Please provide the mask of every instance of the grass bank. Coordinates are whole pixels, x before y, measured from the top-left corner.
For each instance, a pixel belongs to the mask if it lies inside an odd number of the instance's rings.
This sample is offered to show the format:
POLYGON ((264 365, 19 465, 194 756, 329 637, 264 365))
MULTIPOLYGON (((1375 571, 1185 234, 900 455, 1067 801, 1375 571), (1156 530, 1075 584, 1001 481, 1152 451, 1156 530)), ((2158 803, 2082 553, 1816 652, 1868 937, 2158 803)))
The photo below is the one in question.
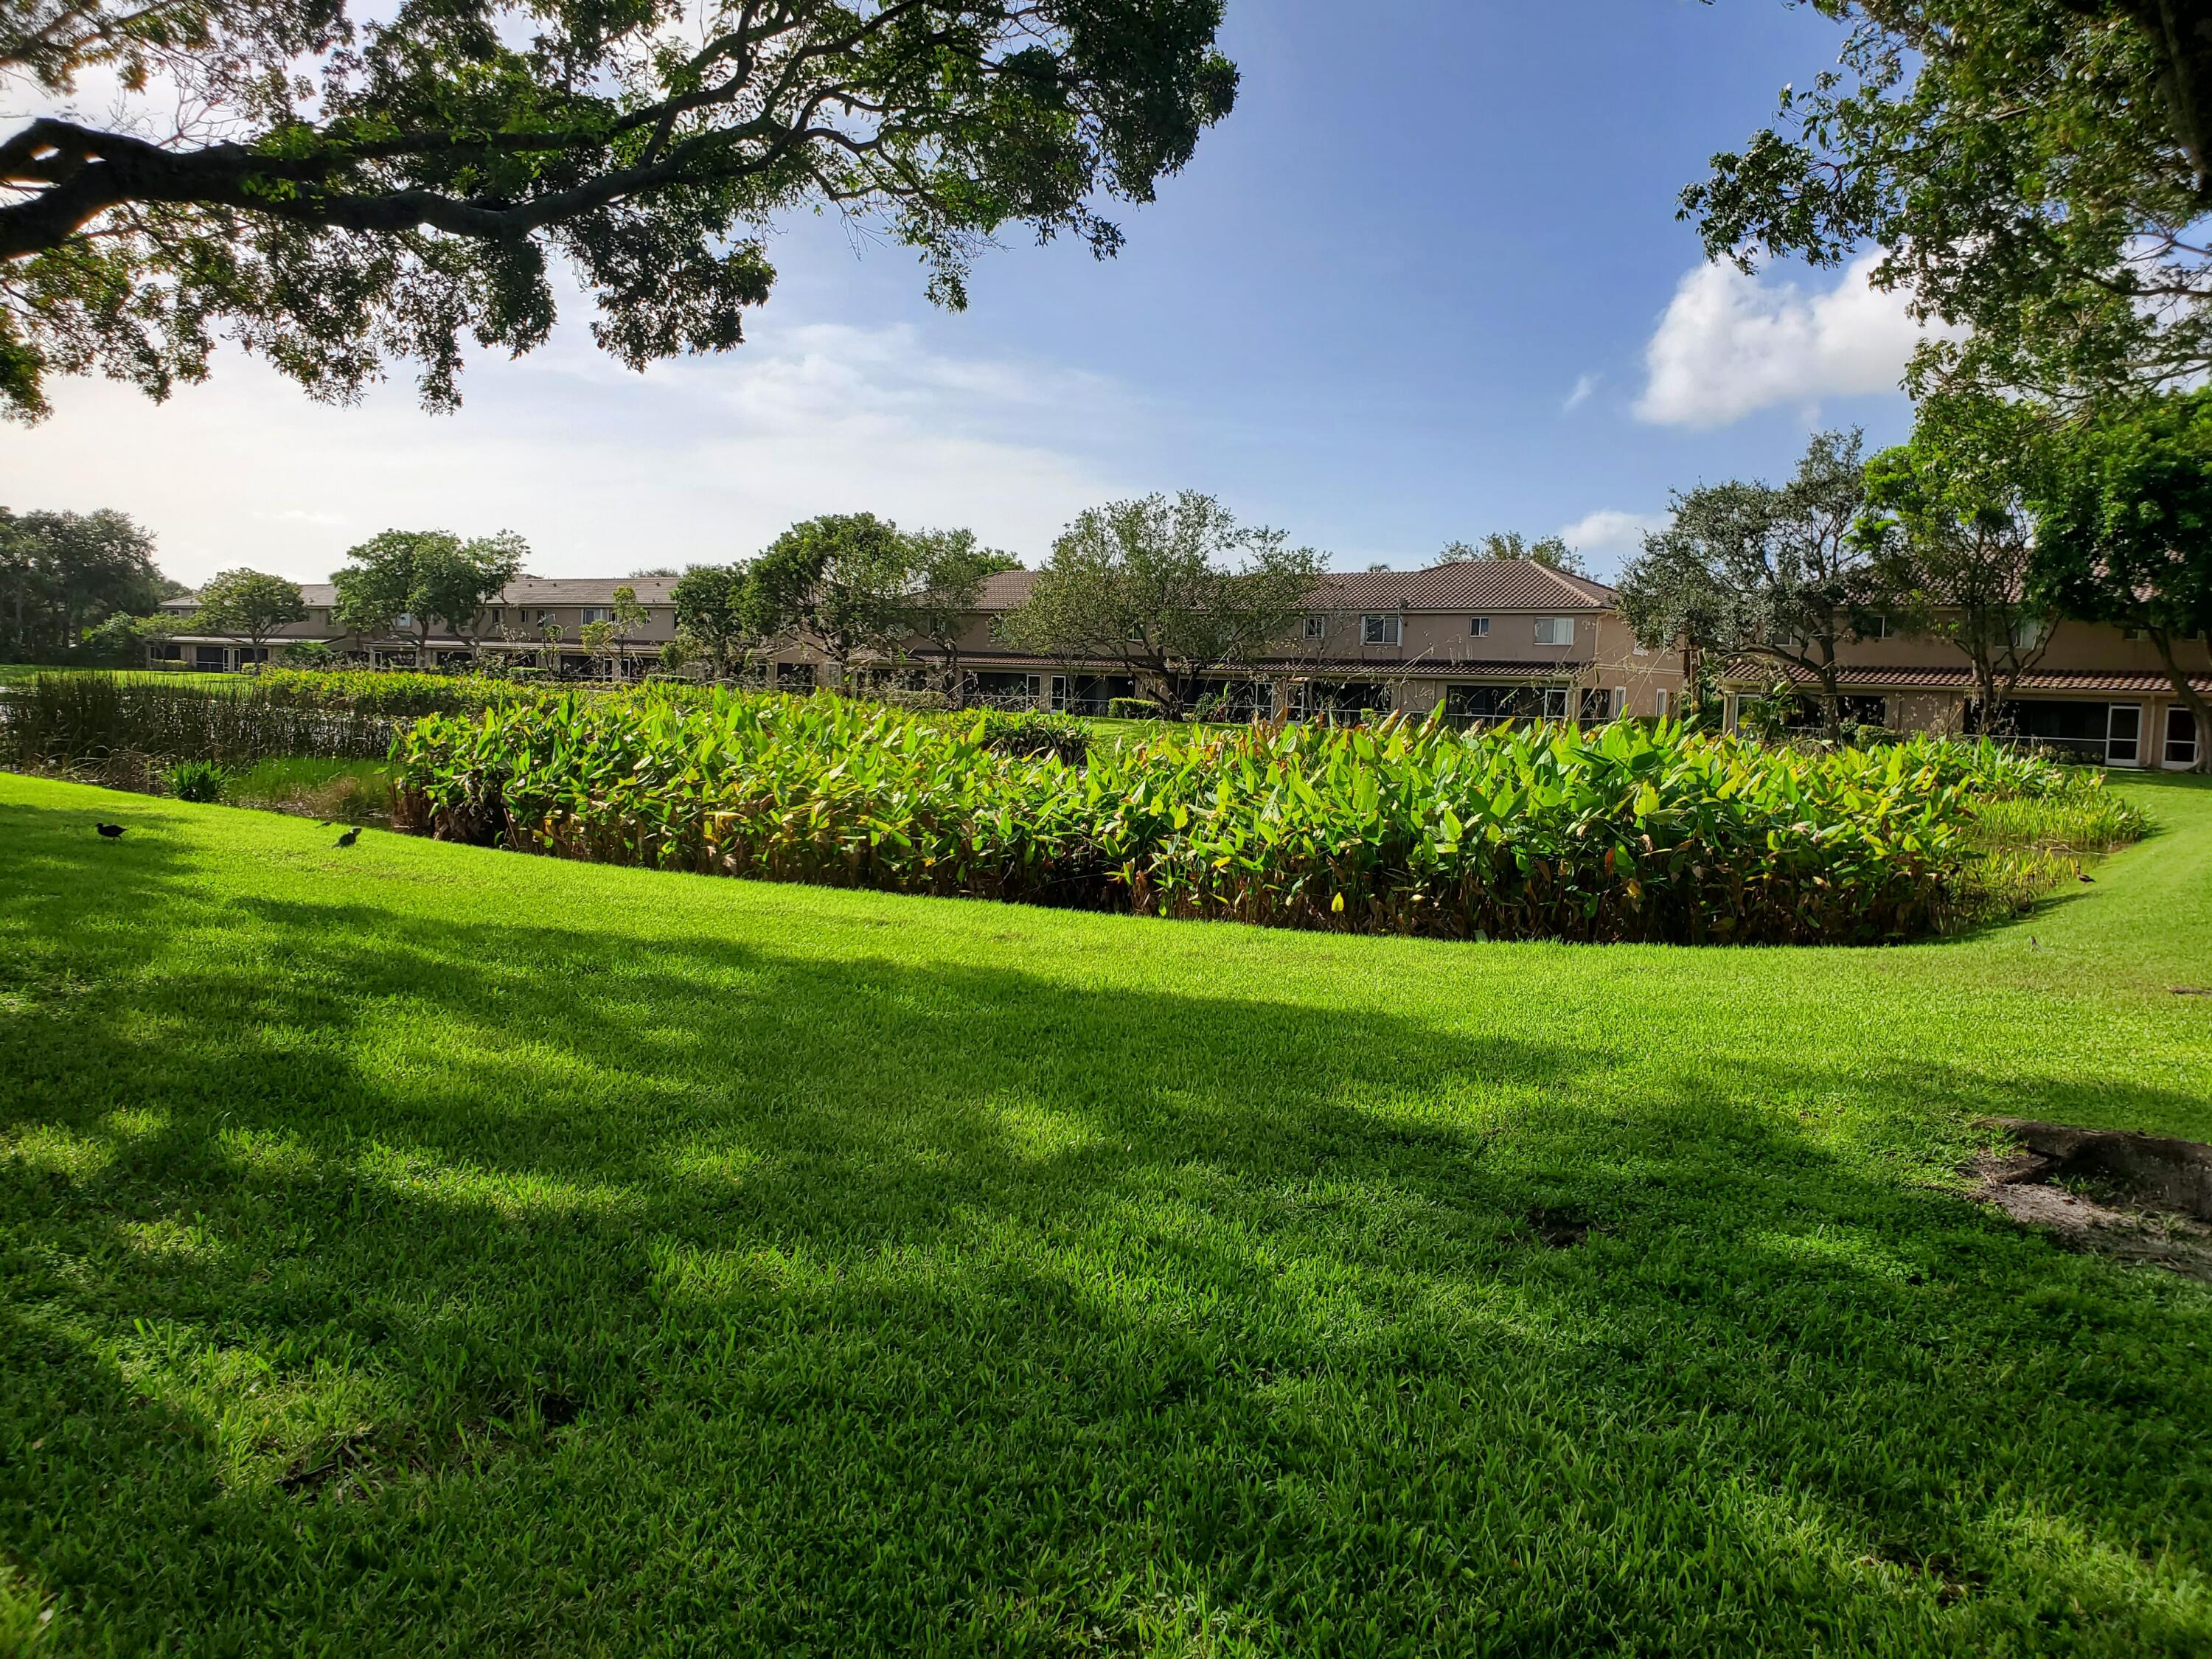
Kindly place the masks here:
POLYGON ((300 820, 0 776, 0 1637, 41 1629, 52 1651, 1285 1653, 2201 1653, 2212 1640, 2212 1294, 2188 1281, 2068 1254, 1963 1201, 1952 1171, 1986 1111, 2212 1136, 2212 1006, 2170 994, 2212 963, 2212 793, 2191 781, 2132 781, 2162 831, 2021 921, 1960 941, 1869 951, 1474 945, 1284 933, 738 882, 529 859, 371 832, 348 851, 300 820))

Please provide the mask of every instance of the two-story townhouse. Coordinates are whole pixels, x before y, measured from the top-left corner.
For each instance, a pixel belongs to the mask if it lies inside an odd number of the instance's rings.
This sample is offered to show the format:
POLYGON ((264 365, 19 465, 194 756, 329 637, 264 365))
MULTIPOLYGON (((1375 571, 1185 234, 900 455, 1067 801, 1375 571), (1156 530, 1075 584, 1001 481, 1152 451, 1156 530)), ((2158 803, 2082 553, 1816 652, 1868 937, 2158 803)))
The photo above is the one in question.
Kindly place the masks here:
MULTIPOLYGON (((1602 719, 1620 713, 1662 717, 1674 708, 1681 689, 1679 665, 1668 654, 1641 651, 1618 616, 1611 588, 1526 562, 1482 559, 1418 569, 1332 574, 1318 584, 1296 629, 1256 660, 1213 676, 1206 684, 1233 714, 1299 714, 1397 709, 1420 715, 1442 705, 1451 718, 1475 722, 1509 719, 1602 719)), ((907 641, 900 659, 922 683, 943 678, 957 662, 969 693, 991 700, 1098 714, 1112 698, 1153 692, 1126 663, 1043 657, 1012 650, 998 635, 998 621, 1029 599, 1037 573, 1019 569, 988 578, 951 650, 917 636, 907 641)), ((796 673, 812 658, 803 647, 780 654, 787 672, 796 673)))
MULTIPOLYGON (((510 583, 476 619, 474 638, 464 638, 443 626, 419 647, 411 619, 403 618, 397 634, 367 639, 344 630, 335 619, 336 590, 332 584, 301 584, 305 618, 279 630, 261 647, 230 636, 185 631, 148 645, 150 666, 222 671, 264 661, 290 642, 313 641, 374 665, 413 665, 422 653, 431 665, 451 666, 488 654, 574 675, 592 672, 595 665, 582 647, 580 630, 586 623, 614 620, 617 588, 631 588, 647 618, 615 645, 614 652, 632 666, 656 655, 676 634, 672 577, 552 579, 525 575, 510 583)), ((190 595, 165 602, 163 611, 184 622, 198 612, 198 599, 190 595)))
MULTIPOLYGON (((2115 766, 2187 769, 2198 764, 2203 738, 2190 709, 2179 697, 2152 641, 2112 625, 2060 619, 2039 640, 2021 641, 2027 648, 2040 647, 1995 726, 1999 732, 2068 748, 2088 760, 2115 766)), ((1841 687, 1851 718, 1901 731, 1971 733, 1989 726, 1976 702, 1972 671, 1963 650, 1943 638, 1878 626, 1867 636, 1838 644, 1841 687)), ((1812 679, 1802 672, 1784 672, 1767 659, 1738 659, 1723 678, 1729 725, 1733 725, 1743 700, 1782 682, 1806 693, 1812 679)), ((2200 695, 2212 696, 2212 651, 2202 637, 2175 643, 2179 664, 2200 695)))

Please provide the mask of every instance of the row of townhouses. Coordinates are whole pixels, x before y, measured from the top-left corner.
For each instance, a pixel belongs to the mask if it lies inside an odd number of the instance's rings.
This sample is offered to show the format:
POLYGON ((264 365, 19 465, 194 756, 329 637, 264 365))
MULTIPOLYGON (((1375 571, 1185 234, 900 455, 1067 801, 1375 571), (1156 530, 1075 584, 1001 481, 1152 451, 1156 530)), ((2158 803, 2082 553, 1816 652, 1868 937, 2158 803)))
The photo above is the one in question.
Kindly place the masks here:
MULTIPOLYGON (((1418 569, 1332 574, 1319 586, 1296 637, 1206 685, 1244 715, 1391 709, 1472 721, 1663 717, 1677 708, 1683 688, 1679 653, 1643 650, 1620 617, 1613 589, 1528 562, 1474 560, 1418 569)), ((594 672, 580 629, 612 617, 615 588, 629 585, 647 617, 614 648, 632 666, 654 657, 676 634, 672 578, 549 579, 525 576, 508 586, 479 620, 476 636, 358 640, 334 623, 330 585, 305 586, 306 617, 260 647, 190 632, 149 645, 155 665, 217 670, 242 667, 296 640, 317 640, 367 661, 447 665, 491 654, 570 675, 594 672)), ((2116 766, 2193 766, 2203 738, 2148 641, 2101 623, 2057 622, 2008 713, 2010 729, 2116 766)), ((1147 692, 1127 663, 1029 656, 1007 648, 994 624, 1027 600, 1036 574, 1016 570, 989 578, 951 652, 969 696, 1082 713, 1102 714, 1110 699, 1147 692)), ((1971 671, 1960 650, 1942 639, 1881 629, 1839 647, 1850 719, 1904 731, 1963 731, 1975 725, 1971 671)), ((854 668, 869 675, 940 684, 952 666, 943 647, 917 636, 894 657, 854 668)), ((819 649, 800 641, 772 653, 764 665, 786 689, 812 687, 830 673, 819 649)), ((1741 699, 1763 693, 1779 676, 1772 663, 1735 663, 1723 680, 1731 724, 1741 699)), ((2212 653, 2202 639, 2182 643, 2183 665, 2199 690, 2212 695, 2212 653)), ((180 617, 195 610, 190 598, 169 602, 180 617)))

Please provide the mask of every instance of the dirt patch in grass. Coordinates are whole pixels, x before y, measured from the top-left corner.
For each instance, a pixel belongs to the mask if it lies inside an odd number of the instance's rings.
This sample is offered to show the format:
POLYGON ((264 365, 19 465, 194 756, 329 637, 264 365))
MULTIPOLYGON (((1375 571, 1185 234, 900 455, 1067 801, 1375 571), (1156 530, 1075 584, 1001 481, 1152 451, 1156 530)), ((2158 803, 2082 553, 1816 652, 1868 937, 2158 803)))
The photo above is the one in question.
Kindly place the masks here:
POLYGON ((1600 1231, 1589 1218, 1568 1210, 1540 1207, 1530 1211, 1527 1218, 1528 1232, 1547 1249, 1566 1249, 1584 1243, 1593 1231, 1600 1231))
POLYGON ((1978 1182, 1978 1196, 2022 1224, 2045 1231, 2070 1246, 2132 1262, 2158 1266, 2212 1283, 2212 1147, 2196 1141, 2002 1117, 1978 1119, 1977 1126, 2001 1133, 2005 1143, 1979 1154, 1966 1168, 1978 1182))

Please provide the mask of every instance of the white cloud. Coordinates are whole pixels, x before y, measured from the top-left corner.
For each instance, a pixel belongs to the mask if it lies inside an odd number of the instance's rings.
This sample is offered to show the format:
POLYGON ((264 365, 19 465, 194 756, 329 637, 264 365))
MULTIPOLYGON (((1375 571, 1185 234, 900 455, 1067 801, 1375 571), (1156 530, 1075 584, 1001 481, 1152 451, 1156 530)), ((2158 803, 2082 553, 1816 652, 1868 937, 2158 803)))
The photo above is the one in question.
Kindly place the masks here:
POLYGON ((57 383, 54 416, 0 446, 0 500, 14 508, 118 507, 155 532, 164 571, 187 582, 241 563, 301 580, 325 580, 346 547, 388 526, 518 531, 531 543, 538 574, 581 574, 750 556, 792 521, 822 512, 871 510, 913 526, 962 525, 1035 563, 1077 510, 1129 489, 1118 459, 1127 434, 1150 424, 1119 383, 1036 362, 945 354, 905 325, 875 329, 761 319, 753 342, 725 356, 668 363, 636 376, 596 351, 580 327, 564 325, 544 350, 519 361, 479 360, 464 378, 465 408, 449 417, 425 415, 404 384, 380 387, 349 410, 318 405, 261 362, 226 349, 205 386, 181 388, 166 406, 106 380, 57 383))
POLYGON ((1906 314, 1905 295, 1874 289, 1868 280, 1881 255, 1871 252, 1851 263, 1832 289, 1812 292, 1792 282, 1770 283, 1725 264, 1706 264, 1686 275, 1646 349, 1647 382, 1635 413, 1648 422, 1703 429, 1725 425, 1759 409, 1778 404, 1816 403, 1820 398, 1894 391, 1924 330, 1906 314))
POLYGON ((1640 514, 1615 509, 1599 509, 1560 529, 1559 534, 1571 547, 1588 552, 1633 552, 1640 550, 1644 533, 1664 527, 1671 520, 1671 514, 1640 514))
POLYGON ((1579 376, 1562 406, 1562 413, 1571 413, 1587 401, 1596 390, 1602 377, 1594 373, 1586 373, 1579 376))

